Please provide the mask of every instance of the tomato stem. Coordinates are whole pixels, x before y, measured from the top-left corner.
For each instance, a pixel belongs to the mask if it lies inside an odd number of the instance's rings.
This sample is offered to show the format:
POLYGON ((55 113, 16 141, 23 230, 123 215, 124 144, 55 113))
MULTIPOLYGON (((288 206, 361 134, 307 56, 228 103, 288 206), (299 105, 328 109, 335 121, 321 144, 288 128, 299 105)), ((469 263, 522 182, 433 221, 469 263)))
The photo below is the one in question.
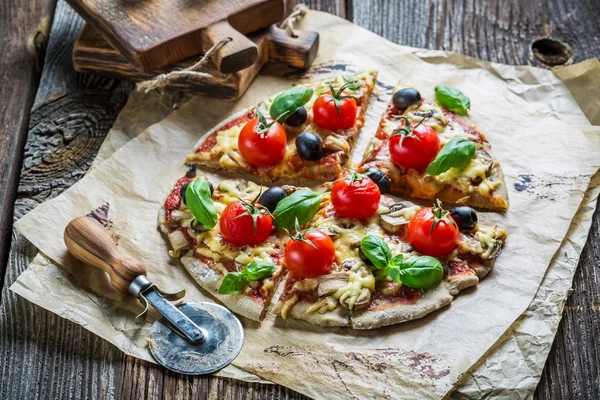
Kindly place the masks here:
POLYGON ((336 115, 339 117, 340 108, 341 104, 341 100, 348 98, 356 98, 353 96, 343 96, 341 95, 346 88, 350 88, 352 90, 356 90, 361 86, 356 87, 359 81, 355 80, 351 81, 344 78, 345 84, 341 86, 341 88, 336 92, 331 82, 329 84, 330 91, 336 107, 336 115))
POLYGON ((258 194, 254 199, 249 202, 241 198, 238 198, 242 204, 246 208, 246 212, 235 217, 234 219, 240 218, 244 216, 248 216, 252 217, 253 223, 253 227, 254 233, 256 233, 257 227, 257 221, 258 217, 262 216, 271 215, 270 211, 265 207, 261 205, 256 205, 257 200, 258 200, 262 193, 262 185, 258 194))
POLYGON ((435 228, 440 221, 444 221, 451 224, 452 226, 457 227, 454 221, 447 217, 450 213, 442 208, 442 205, 439 199, 436 199, 436 204, 434 204, 431 211, 434 217, 434 221, 431 228, 430 235, 433 234, 435 228))
POLYGON ((299 223, 297 216, 295 219, 295 235, 292 235, 289 230, 288 231, 285 227, 284 230, 291 240, 296 241, 300 241, 304 242, 308 244, 316 250, 318 250, 318 249, 311 240, 306 238, 305 235, 310 232, 316 230, 315 228, 310 228, 302 232, 299 223))
POLYGON ((269 123, 267 121, 263 114, 255 108, 255 115, 259 122, 255 128, 255 133, 261 135, 261 137, 264 137, 264 134, 276 123, 285 116, 291 112, 288 110, 281 114, 277 116, 274 120, 269 123))
POLYGON ((413 127, 410 126, 410 121, 407 117, 403 116, 394 116, 394 119, 399 120, 403 120, 405 125, 401 128, 397 129, 393 131, 391 137, 400 135, 401 137, 399 144, 400 147, 402 147, 403 140, 408 137, 413 138, 420 142, 421 140, 412 132, 415 130, 422 124, 427 117, 423 117, 420 122, 419 122, 413 127))

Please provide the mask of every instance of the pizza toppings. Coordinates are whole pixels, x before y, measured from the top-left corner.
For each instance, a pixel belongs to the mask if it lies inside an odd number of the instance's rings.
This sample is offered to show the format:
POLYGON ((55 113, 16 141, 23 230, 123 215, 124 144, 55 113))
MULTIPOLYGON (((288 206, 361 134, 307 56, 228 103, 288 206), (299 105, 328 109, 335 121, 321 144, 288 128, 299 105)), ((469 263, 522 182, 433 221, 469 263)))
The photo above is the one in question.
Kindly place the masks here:
POLYGON ((273 214, 276 226, 280 228, 290 229, 294 229, 296 220, 298 220, 299 224, 303 225, 310 221, 318 212, 322 197, 322 195, 309 189, 302 189, 295 192, 285 198, 278 203, 273 214))
MULTIPOLYGON (((188 186, 190 182, 187 182, 181 187, 179 193, 183 204, 186 204, 186 191, 188 186)), ((211 197, 214 192, 214 188, 213 185, 209 182, 208 183, 210 190, 211 197)))
POLYGON ((232 294, 241 292, 248 285, 250 281, 259 281, 271 277, 277 268, 273 263, 258 260, 250 263, 240 271, 232 272, 228 273, 223 279, 218 291, 219 294, 232 294))
POLYGON ((298 87, 294 87, 281 93, 274 99, 270 106, 269 113, 272 119, 284 122, 293 127, 301 126, 307 120, 307 113, 304 105, 310 101, 314 92, 312 88, 298 87))
POLYGON ((459 168, 468 164, 476 153, 477 145, 473 142, 467 139, 461 138, 455 138, 446 143, 436 156, 434 161, 427 167, 427 173, 433 176, 442 174, 452 168, 459 168))
POLYGON ((465 206, 459 206, 451 210, 450 214, 453 219, 457 224, 460 231, 469 230, 473 229, 477 225, 478 219, 476 212, 471 207, 465 206))
POLYGON ((287 243, 284 253, 284 261, 287 268, 294 274, 300 277, 307 278, 313 278, 328 273, 335 258, 335 250, 332 240, 323 231, 315 229, 310 229, 303 232, 301 231, 298 223, 296 221, 296 235, 290 235, 291 240, 287 243))
POLYGON ((319 160, 323 158, 324 152, 323 144, 321 139, 316 135, 314 133, 305 131, 298 135, 295 141, 296 147, 298 154, 302 159, 310 161, 315 161, 319 160))
POLYGON ((238 149, 243 158, 251 165, 256 166, 269 166, 279 163, 283 158, 287 144, 287 138, 286 133, 280 123, 275 120, 268 122, 260 112, 256 111, 256 117, 248 122, 242 129, 238 138, 238 149))
POLYGON ((421 207, 415 206, 408 207, 402 203, 395 203, 388 207, 389 208, 389 212, 380 215, 380 224, 387 232, 403 236, 405 233, 410 220, 421 207))
POLYGON ((344 178, 335 182, 331 191, 331 201, 336 213, 342 217, 363 220, 373 215, 378 209, 381 196, 378 186, 370 179, 365 176, 352 171, 351 173, 344 178))
POLYGON ((389 193, 391 189, 391 182, 389 178, 381 169, 372 167, 367 170, 364 175, 371 179, 378 187, 381 193, 384 194, 389 193))
POLYGON ((267 190, 262 194, 258 200, 259 204, 263 205, 265 207, 272 213, 274 212, 277 206, 280 201, 287 197, 287 192, 278 186, 273 186, 267 190))
POLYGON ((308 117, 308 113, 305 107, 300 107, 288 117, 286 118, 285 123, 287 125, 294 128, 297 128, 301 126, 307 121, 308 117))
POLYGON ((395 92, 393 96, 392 101, 396 109, 403 113, 409 106, 420 104, 422 100, 420 93, 416 89, 412 88, 404 88, 395 92))
POLYGON ((357 90, 361 87, 357 80, 349 80, 345 79, 345 84, 336 92, 331 83, 329 85, 330 90, 326 92, 317 98, 313 106, 313 115, 314 123, 321 128, 333 131, 352 128, 356 120, 358 108, 355 98, 344 93, 345 89, 357 90))
POLYGON ((456 245, 456 240, 459 234, 458 226, 448 211, 444 210, 438 200, 437 204, 432 207, 421 208, 411 219, 408 225, 407 232, 407 238, 409 242, 415 249, 424 254, 432 256, 442 256, 450 252, 456 245))
POLYGON ((209 229, 213 228, 216 224, 218 216, 212 197, 212 186, 209 182, 202 178, 199 177, 186 184, 185 197, 181 197, 187 199, 187 202, 184 201, 195 220, 205 227, 209 229))
POLYGON ((443 84, 438 84, 435 88, 435 94, 437 102, 447 109, 456 113, 464 116, 468 115, 468 111, 470 108, 470 99, 466 96, 458 89, 447 86, 443 84))
POLYGON ((426 118, 422 118, 419 123, 412 123, 406 116, 399 116, 397 119, 404 121, 404 126, 398 129, 394 130, 389 140, 390 155, 393 163, 400 167, 421 170, 426 168, 433 161, 440 150, 440 141, 438 135, 433 128, 428 125, 423 123, 426 118))
POLYGON ((249 246, 260 244, 270 236, 272 228, 272 218, 267 208, 257 203, 258 196, 250 202, 240 199, 226 206, 221 215, 220 222, 221 233, 224 240, 238 247, 249 246))

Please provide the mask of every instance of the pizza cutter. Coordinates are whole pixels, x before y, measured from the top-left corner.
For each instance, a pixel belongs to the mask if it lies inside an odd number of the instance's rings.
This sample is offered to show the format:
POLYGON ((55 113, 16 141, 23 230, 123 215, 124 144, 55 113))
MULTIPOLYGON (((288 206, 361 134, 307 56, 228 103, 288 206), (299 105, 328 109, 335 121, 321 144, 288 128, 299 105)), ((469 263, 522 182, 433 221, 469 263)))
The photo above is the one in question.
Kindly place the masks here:
POLYGON ((64 241, 71 254, 81 261, 107 272, 115 288, 124 293, 128 292, 138 298, 145 308, 143 312, 136 317, 136 323, 144 321, 150 304, 164 317, 153 324, 148 341, 150 350, 156 361, 168 369, 182 374, 197 375, 206 374, 220 370, 231 363, 239 353, 243 345, 244 335, 240 321, 226 308, 212 303, 192 303, 175 306, 170 302, 184 297, 185 289, 175 293, 168 293, 161 290, 146 277, 146 267, 136 259, 125 257, 120 252, 111 236, 96 219, 89 217, 78 217, 68 224, 64 233, 64 241))

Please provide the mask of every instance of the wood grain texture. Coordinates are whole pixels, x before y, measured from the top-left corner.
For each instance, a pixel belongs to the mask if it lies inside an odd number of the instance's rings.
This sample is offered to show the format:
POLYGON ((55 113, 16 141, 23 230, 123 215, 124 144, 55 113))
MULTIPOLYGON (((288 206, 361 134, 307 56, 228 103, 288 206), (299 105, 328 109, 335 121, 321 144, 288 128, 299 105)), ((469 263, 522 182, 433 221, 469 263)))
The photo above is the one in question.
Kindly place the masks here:
POLYGON ((148 71, 197 55, 228 36, 232 36, 234 40, 218 49, 213 59, 219 70, 225 73, 234 72, 251 65, 259 55, 254 44, 242 35, 264 28, 281 20, 284 14, 284 0, 204 0, 200 2, 191 2, 187 0, 154 0, 132 1, 96 0, 68 0, 75 10, 97 29, 103 33, 112 46, 116 48, 139 70, 148 71))
MULTIPOLYGON (((83 328, 31 304, 11 293, 7 289, 35 256, 37 250, 19 234, 13 231, 11 250, 0 307, 0 399, 73 399, 88 398, 149 399, 162 398, 185 399, 305 399, 300 395, 283 387, 241 383, 214 377, 184 377, 127 356, 83 328)), ((328 11, 350 19, 395 41, 407 45, 450 50, 494 61, 523 64, 534 63, 529 48, 530 40, 548 35, 571 44, 577 61, 600 54, 597 0, 540 0, 531 5, 518 0, 476 2, 402 0, 394 2, 365 0, 351 2, 342 0, 313 0, 305 2, 312 8, 328 11)), ((32 115, 15 211, 16 219, 38 204, 57 195, 82 177, 131 90, 131 85, 96 76, 75 74, 70 63, 70 49, 82 22, 61 0, 56 15, 42 80, 32 115)), ((600 343, 600 314, 600 214, 596 209, 592 231, 584 249, 574 284, 575 291, 571 297, 536 395, 536 399, 600 399, 600 343)))

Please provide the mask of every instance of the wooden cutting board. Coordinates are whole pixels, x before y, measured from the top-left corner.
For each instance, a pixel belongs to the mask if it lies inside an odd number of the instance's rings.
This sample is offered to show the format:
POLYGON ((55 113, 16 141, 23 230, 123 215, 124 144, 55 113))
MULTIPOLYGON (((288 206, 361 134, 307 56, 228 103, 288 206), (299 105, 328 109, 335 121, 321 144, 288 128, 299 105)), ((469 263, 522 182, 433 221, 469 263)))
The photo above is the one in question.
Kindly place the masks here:
POLYGON ((245 35, 279 22, 284 16, 285 8, 283 0, 67 0, 70 5, 87 21, 102 33, 108 42, 124 56, 132 66, 141 71, 147 72, 188 58, 201 53, 228 36, 232 41, 223 46, 211 58, 220 72, 227 73, 236 72, 255 63, 258 58, 259 52, 255 43, 248 39, 245 35))
MULTIPOLYGON (((291 37, 287 31, 274 26, 250 36, 249 38, 258 48, 258 61, 249 68, 230 74, 221 73, 211 62, 207 66, 206 71, 212 75, 195 78, 183 78, 170 82, 166 88, 218 98, 235 100, 241 96, 266 62, 270 60, 277 60, 295 68, 304 69, 310 67, 318 51, 319 39, 318 33, 309 31, 295 30, 296 37, 291 37)), ((157 75, 179 69, 187 68, 199 61, 202 56, 196 56, 180 62, 149 72, 143 72, 138 70, 118 51, 108 43, 96 29, 87 23, 75 43, 73 51, 73 63, 76 71, 99 74, 125 80, 140 81, 151 79, 157 75)))

